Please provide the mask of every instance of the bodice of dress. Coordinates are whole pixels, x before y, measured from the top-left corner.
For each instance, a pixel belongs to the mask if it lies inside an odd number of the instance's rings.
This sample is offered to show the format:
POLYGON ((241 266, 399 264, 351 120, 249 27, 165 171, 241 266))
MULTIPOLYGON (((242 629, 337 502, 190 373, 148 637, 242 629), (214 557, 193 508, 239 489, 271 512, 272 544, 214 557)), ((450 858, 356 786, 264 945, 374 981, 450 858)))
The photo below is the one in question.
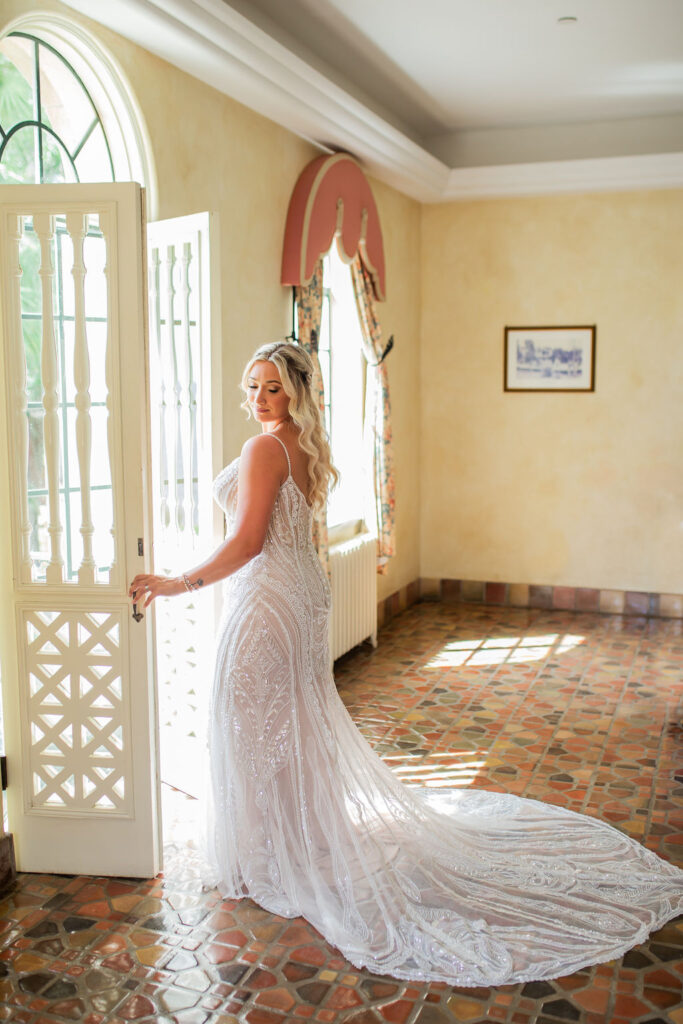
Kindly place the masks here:
MULTIPOLYGON (((289 473, 287 479, 283 482, 277 496, 266 540, 266 544, 276 536, 282 541, 287 535, 291 543, 298 548, 306 547, 310 541, 310 531, 312 512, 304 496, 292 476, 287 454, 289 473)), ((226 515, 228 530, 234 525, 237 503, 239 466, 239 455, 221 471, 213 482, 213 497, 226 515)))
MULTIPOLYGON (((246 575, 254 579, 255 574, 268 573, 272 579, 280 578, 283 586, 306 592, 311 602, 326 611, 330 605, 329 585, 312 542, 312 526, 313 512, 293 477, 286 447, 276 438, 287 456, 289 472, 277 493, 262 552, 225 582, 228 590, 246 575)), ((235 525, 238 493, 239 456, 220 471, 213 484, 213 497, 226 516, 227 532, 231 532, 235 525)))
POLYGON ((213 482, 213 496, 214 500, 228 517, 233 517, 237 499, 237 486, 239 463, 239 456, 221 470, 213 482))

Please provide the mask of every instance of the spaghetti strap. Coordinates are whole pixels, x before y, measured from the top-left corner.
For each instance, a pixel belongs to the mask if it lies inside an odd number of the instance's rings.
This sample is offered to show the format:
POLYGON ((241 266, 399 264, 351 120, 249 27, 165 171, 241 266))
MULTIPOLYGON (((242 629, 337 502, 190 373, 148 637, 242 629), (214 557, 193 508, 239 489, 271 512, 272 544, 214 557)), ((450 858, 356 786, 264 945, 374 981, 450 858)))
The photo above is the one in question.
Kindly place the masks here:
POLYGON ((272 437, 279 442, 284 450, 287 459, 288 467, 288 475, 290 478, 292 474, 290 457, 286 446, 282 440, 273 433, 269 433, 265 435, 272 437))

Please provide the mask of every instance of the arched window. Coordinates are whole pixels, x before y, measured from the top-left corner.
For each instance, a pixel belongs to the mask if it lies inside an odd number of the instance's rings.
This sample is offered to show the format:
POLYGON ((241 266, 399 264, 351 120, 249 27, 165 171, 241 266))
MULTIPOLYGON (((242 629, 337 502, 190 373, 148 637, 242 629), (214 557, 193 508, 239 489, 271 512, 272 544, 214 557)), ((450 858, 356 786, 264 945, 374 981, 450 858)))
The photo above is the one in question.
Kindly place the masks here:
POLYGON ((0 41, 0 183, 47 183, 115 180, 115 172, 111 152, 99 115, 88 90, 72 66, 51 46, 23 32, 14 32, 0 41))
POLYGON ((85 28, 60 15, 37 13, 22 16, 0 30, 0 183, 41 184, 67 182, 137 181, 146 188, 148 220, 156 219, 157 191, 151 149, 141 111, 115 60, 85 28))

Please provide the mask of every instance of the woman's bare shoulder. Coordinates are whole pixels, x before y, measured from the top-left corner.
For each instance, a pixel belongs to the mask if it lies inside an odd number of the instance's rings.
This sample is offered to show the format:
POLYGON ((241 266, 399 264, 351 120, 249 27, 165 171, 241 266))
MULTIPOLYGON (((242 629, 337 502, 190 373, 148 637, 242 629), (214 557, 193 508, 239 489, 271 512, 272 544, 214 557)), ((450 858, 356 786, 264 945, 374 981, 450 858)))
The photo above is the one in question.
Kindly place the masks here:
POLYGON ((242 447, 240 459, 240 467, 244 462, 244 468, 254 467, 260 470, 275 470, 280 472, 283 463, 286 463, 286 456, 281 443, 273 444, 273 440, 269 438, 265 432, 249 438, 242 447))

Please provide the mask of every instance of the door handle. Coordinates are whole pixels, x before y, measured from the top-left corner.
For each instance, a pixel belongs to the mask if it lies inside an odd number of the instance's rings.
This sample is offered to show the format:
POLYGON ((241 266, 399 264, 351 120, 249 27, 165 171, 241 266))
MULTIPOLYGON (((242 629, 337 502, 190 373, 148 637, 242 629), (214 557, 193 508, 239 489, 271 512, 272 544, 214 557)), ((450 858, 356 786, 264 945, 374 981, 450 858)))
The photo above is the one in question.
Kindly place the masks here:
POLYGON ((132 617, 137 623, 143 619, 143 613, 137 611, 137 604, 135 601, 133 604, 133 610, 132 617))

